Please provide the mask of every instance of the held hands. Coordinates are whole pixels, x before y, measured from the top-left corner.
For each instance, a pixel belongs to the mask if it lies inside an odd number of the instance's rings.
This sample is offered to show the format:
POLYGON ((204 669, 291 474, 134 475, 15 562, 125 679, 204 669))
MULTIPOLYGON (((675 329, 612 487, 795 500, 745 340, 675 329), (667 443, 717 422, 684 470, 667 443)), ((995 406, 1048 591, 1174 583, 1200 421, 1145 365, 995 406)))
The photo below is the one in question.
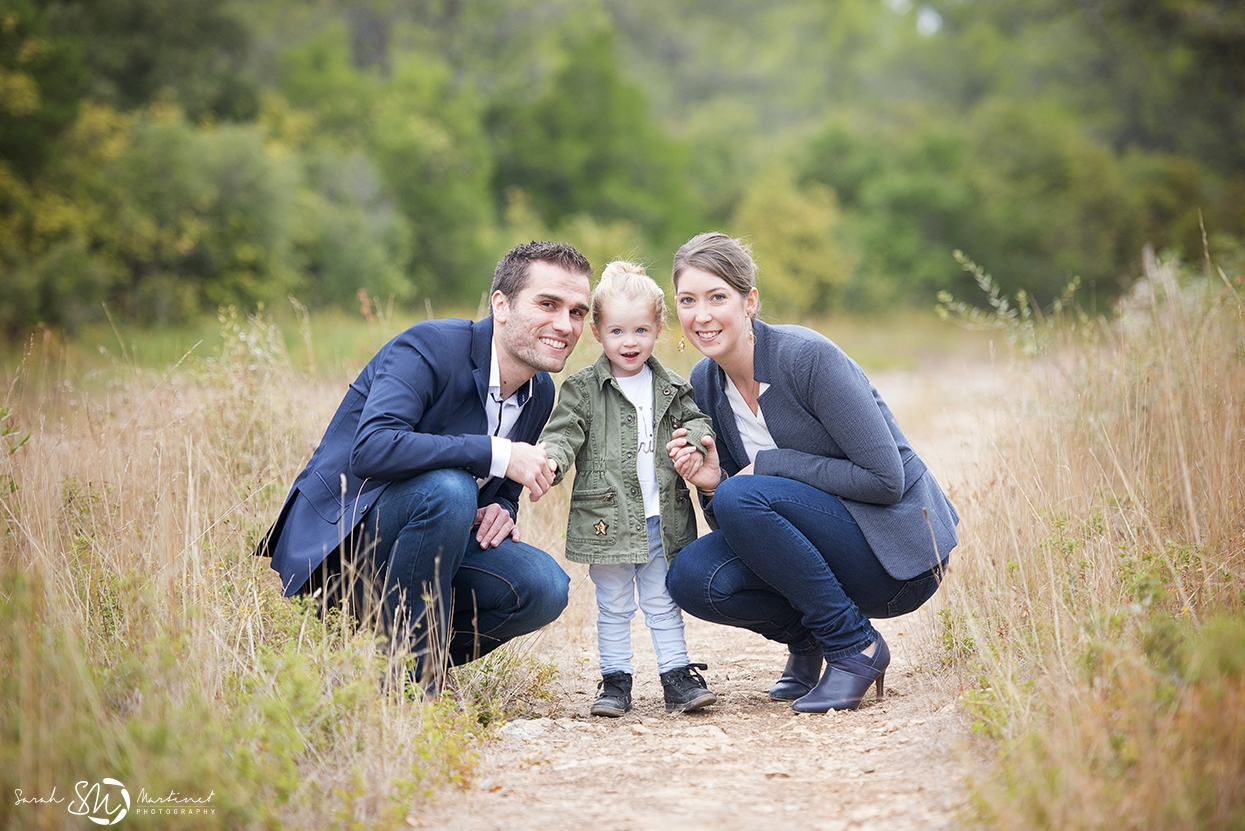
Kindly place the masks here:
POLYGON ((672 440, 666 445, 676 471, 683 478, 695 487, 709 491, 713 490, 720 482, 721 472, 719 458, 714 441, 711 437, 705 436, 702 441, 705 451, 703 455, 686 437, 688 432, 686 428, 680 428, 674 431, 672 440))
POLYGON ((528 488, 530 492, 529 499, 534 502, 546 493, 552 485, 557 465, 547 457, 544 442, 533 445, 522 442, 513 442, 511 446, 511 456, 506 472, 506 477, 528 488))

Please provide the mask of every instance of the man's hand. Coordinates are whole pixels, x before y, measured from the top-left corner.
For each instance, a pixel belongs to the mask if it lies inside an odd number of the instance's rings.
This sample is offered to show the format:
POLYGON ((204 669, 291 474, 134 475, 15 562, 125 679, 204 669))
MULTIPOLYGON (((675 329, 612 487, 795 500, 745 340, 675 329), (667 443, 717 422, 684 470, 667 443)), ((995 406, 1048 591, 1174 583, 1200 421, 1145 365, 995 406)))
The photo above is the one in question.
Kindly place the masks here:
MULTIPOLYGON (((547 464, 551 475, 556 475, 558 467, 557 461, 553 459, 548 459, 547 464)), ((541 495, 529 490, 529 500, 534 503, 538 501, 541 497, 541 495)))
POLYGON ((477 529, 476 538, 481 548, 495 547, 508 537, 516 541, 520 538, 518 529, 509 513, 495 502, 478 509, 474 525, 477 529))
POLYGON ((506 470, 506 477, 527 487, 531 493, 530 498, 534 501, 540 498, 553 484, 554 472, 550 465, 543 442, 533 445, 522 442, 513 442, 510 460, 506 470))

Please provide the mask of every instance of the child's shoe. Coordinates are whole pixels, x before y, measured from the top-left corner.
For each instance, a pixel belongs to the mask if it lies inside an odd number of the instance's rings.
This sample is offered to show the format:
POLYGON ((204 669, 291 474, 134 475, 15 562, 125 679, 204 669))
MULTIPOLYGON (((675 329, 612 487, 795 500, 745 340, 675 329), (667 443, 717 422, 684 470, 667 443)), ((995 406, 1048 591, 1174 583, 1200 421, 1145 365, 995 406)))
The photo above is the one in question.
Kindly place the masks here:
POLYGON ((693 664, 660 674, 667 712, 687 712, 697 710, 717 702, 717 695, 709 690, 705 681, 697 669, 707 669, 707 664, 693 664))
POLYGON ((615 672, 603 676, 598 685, 598 697, 590 709, 591 715, 613 717, 620 717, 632 709, 631 691, 632 687, 632 675, 622 672, 615 672))

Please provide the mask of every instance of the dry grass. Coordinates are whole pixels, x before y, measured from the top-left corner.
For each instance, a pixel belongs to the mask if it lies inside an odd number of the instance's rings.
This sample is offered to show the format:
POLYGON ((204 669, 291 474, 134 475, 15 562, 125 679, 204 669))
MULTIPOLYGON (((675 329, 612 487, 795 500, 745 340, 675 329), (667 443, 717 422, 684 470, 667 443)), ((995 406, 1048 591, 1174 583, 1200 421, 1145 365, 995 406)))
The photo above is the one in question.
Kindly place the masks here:
MULTIPOLYGON (((456 677, 459 694, 428 704, 412 694, 383 694, 378 681, 386 670, 372 637, 282 598, 276 576, 252 551, 332 412, 348 379, 316 380, 290 367, 275 329, 261 322, 229 318, 221 354, 157 375, 125 360, 103 375, 75 376, 54 343, 41 345, 6 382, 0 456, 0 657, 0 789, 13 796, 73 798, 76 783, 119 779, 132 795, 212 797, 213 814, 166 817, 171 824, 217 827, 401 826, 420 795, 471 779, 478 739, 490 722, 538 707, 550 683, 549 668, 517 646, 456 677)), ((0 811, 4 827, 65 827, 69 802, 37 806, 7 798, 0 811)))
POLYGON ((1052 338, 1049 354, 1020 368, 1010 425, 996 445, 995 480, 978 491, 941 618, 944 658, 961 670, 978 729, 998 744, 996 774, 976 786, 976 820, 999 828, 1245 828, 1245 355, 1245 315, 1237 279, 1206 279, 1154 261, 1115 320, 1039 323, 1052 338))

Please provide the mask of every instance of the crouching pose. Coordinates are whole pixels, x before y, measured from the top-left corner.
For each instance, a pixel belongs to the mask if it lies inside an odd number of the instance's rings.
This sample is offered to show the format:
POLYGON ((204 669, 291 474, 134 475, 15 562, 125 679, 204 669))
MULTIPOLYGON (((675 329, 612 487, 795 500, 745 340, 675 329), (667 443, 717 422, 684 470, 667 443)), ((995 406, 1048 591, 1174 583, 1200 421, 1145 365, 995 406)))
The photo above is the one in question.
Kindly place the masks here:
POLYGON ((553 477, 545 451, 536 441, 554 404, 554 386, 548 372, 561 370, 579 339, 588 309, 590 264, 570 245, 535 242, 514 248, 498 264, 492 285, 490 315, 483 320, 430 320, 413 325, 382 348, 350 386, 318 447, 292 486, 279 515, 256 552, 270 556, 287 596, 308 592, 378 625, 395 653, 415 652, 415 678, 427 694, 439 692, 443 665, 468 662, 555 619, 567 605, 568 576, 548 554, 520 541, 516 520, 520 489, 526 485, 536 499, 550 486, 553 477))

